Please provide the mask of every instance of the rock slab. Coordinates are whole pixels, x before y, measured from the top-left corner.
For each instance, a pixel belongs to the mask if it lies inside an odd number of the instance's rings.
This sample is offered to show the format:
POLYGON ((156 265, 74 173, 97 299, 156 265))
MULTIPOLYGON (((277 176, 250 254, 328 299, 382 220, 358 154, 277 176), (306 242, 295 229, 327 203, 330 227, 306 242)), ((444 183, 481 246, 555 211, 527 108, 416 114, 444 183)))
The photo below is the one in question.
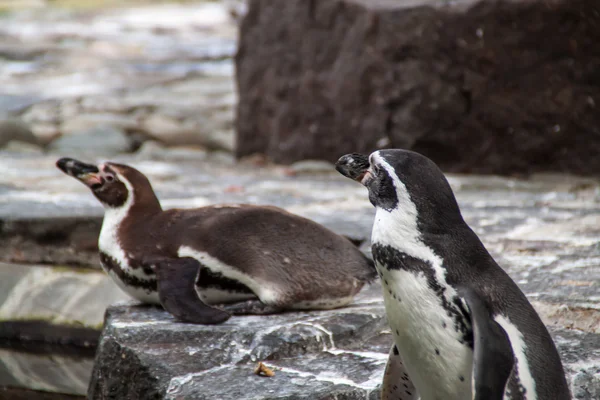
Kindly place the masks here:
MULTIPOLYGON (((102 328, 104 313, 107 306, 119 301, 130 300, 129 296, 122 292, 105 273, 91 269, 10 264, 0 262, 0 345, 8 341, 34 341, 83 346, 87 348, 95 346, 102 328)), ((0 360, 5 359, 3 355, 0 360)))
POLYGON ((386 328, 382 301, 372 301, 380 287, 370 287, 359 296, 353 307, 333 311, 279 314, 270 316, 249 316, 234 318, 219 326, 207 326, 179 323, 159 308, 139 306, 119 306, 109 308, 88 394, 89 399, 120 399, 125 398, 168 399, 331 399, 334 394, 339 399, 370 399, 381 379, 390 342, 386 328), (276 370, 273 378, 259 377, 252 371, 259 360, 276 370))
POLYGON ((363 0, 281 1, 250 0, 248 12, 241 26, 236 64, 239 101, 237 112, 237 156, 263 153, 276 162, 287 163, 309 158, 333 161, 347 152, 369 152, 378 148, 399 147, 418 151, 435 160, 446 171, 508 174, 518 172, 545 171, 566 171, 582 174, 598 174, 600 170, 600 115, 597 108, 600 101, 600 55, 595 49, 600 37, 600 7, 596 0, 518 1, 491 2, 482 0, 441 1, 419 0, 400 2, 385 0, 363 0))
MULTIPOLYGON (((392 338, 387 322, 378 284, 363 290, 352 306, 338 310, 261 316, 238 316, 217 327, 179 323, 164 311, 154 307, 122 305, 108 308, 103 335, 98 350, 88 394, 89 399, 142 399, 299 400, 375 400, 380 398, 379 390, 392 338), (256 376, 254 369, 259 360, 275 371, 274 377, 256 376)), ((600 334, 582 331, 550 328, 561 355, 575 398, 593 400, 600 394, 600 350, 597 346, 600 334)))

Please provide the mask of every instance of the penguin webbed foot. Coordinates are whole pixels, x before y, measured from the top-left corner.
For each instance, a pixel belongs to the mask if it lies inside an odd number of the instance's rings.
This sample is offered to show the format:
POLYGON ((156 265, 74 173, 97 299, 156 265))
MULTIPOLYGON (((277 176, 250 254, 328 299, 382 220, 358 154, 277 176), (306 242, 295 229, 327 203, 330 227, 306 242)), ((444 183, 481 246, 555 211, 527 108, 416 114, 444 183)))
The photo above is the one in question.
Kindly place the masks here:
POLYGON ((249 300, 237 303, 225 304, 219 306, 224 310, 232 315, 269 315, 282 313, 284 310, 280 307, 263 303, 260 300, 254 299, 249 300))
POLYGON ((225 311, 205 304, 198 296, 194 286, 196 277, 200 268, 199 262, 192 258, 188 258, 167 259, 161 260, 154 263, 157 276, 159 296, 160 301, 164 309, 181 321, 200 324, 219 324, 229 319, 231 315, 225 311))

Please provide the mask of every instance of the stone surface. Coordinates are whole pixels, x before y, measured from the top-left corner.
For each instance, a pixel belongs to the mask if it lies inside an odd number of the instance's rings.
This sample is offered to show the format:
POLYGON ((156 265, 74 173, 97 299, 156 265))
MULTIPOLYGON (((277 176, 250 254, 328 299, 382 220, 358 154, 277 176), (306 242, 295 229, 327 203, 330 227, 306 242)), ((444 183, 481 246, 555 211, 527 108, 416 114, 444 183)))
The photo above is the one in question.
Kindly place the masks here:
POLYGON ((594 49, 600 37, 600 9, 596 0, 522 1, 491 2, 482 0, 397 2, 386 0, 327 0, 315 2, 296 0, 281 2, 250 0, 248 12, 241 26, 239 49, 236 58, 236 75, 240 98, 237 113, 238 157, 262 152, 276 162, 287 163, 308 158, 317 158, 332 162, 345 153, 366 152, 383 147, 401 147, 424 153, 451 172, 508 173, 539 171, 567 171, 583 174, 600 174, 600 115, 597 110, 600 97, 598 75, 600 56, 594 49))
POLYGON ((66 136, 102 126, 109 126, 142 140, 155 139, 166 145, 200 145, 210 149, 232 151, 234 146, 233 107, 236 101, 231 58, 236 49, 237 16, 245 10, 239 1, 207 1, 187 4, 121 4, 111 9, 109 4, 100 3, 88 9, 59 9, 47 7, 35 10, 18 10, 0 14, 0 117, 5 115, 22 118, 41 142, 47 144, 66 136))
POLYGON ((93 367, 94 355, 94 349, 84 350, 67 347, 49 346, 20 346, 16 349, 0 346, 0 399, 55 400, 75 399, 75 395, 85 395, 93 367), (45 392, 47 397, 30 392, 20 391, 9 391, 4 398, 5 387, 37 390, 45 392), (57 394, 51 395, 51 393, 60 393, 61 397, 57 394))
POLYGON ((0 400, 84 400, 86 397, 75 395, 70 395, 62 393, 57 393, 41 391, 37 391, 29 389, 25 389, 9 387, 0 387, 0 400))
MULTIPOLYGON (((126 306, 111 307, 107 313, 106 325, 98 351, 88 395, 89 399, 135 398, 160 399, 278 399, 377 399, 392 336, 386 324, 385 313, 380 293, 381 287, 377 284, 362 291, 352 306, 338 310, 319 312, 291 313, 269 316, 238 316, 219 326, 202 326, 175 322, 170 315, 154 307, 126 306), (252 372, 259 360, 276 372, 274 378, 260 377, 252 372), (137 376, 134 382, 129 378, 133 375, 137 376)), ((577 398, 592 400, 598 392, 600 360, 600 333, 550 328, 558 347, 577 398)))
POLYGON ((132 150, 133 144, 123 131, 110 125, 100 125, 76 134, 62 136, 50 144, 49 151, 55 154, 65 156, 69 155, 76 156, 112 157, 120 153, 125 153, 132 150))
POLYGON ((9 143, 15 141, 36 145, 38 144, 36 137, 31 131, 26 124, 19 120, 13 119, 6 119, 4 120, 0 119, 0 147, 4 147, 9 143))
POLYGON ((25 142, 17 140, 11 140, 5 144, 3 150, 13 153, 22 153, 35 154, 39 155, 43 154, 43 150, 38 145, 25 142))
POLYGON ((105 309, 108 305, 131 298, 119 289, 109 277, 98 271, 57 267, 30 266, 0 263, 0 342, 8 340, 37 340, 68 344, 75 344, 86 347, 94 346, 102 327, 105 309))
POLYGON ((340 399, 363 399, 378 386, 385 360, 382 355, 368 353, 374 350, 385 353, 389 350, 389 337, 381 338, 385 327, 382 303, 371 298, 380 289, 375 286, 361 295, 355 306, 337 311, 294 313, 269 316, 251 316, 235 318, 219 326, 206 326, 178 323, 161 310, 149 307, 112 307, 107 313, 106 328, 98 350, 93 377, 88 395, 89 399, 101 399, 131 397, 155 398, 242 399, 329 399, 336 392, 340 399), (264 361, 271 367, 279 368, 272 379, 254 375, 253 369, 257 361, 264 361), (357 349, 355 341, 359 338, 369 342, 368 349, 357 349), (134 372, 137 379, 129 385, 123 385, 134 372), (350 370, 354 371, 353 376, 344 376, 350 370), (354 394, 357 390, 362 394, 358 397, 354 394))
POLYGON ((52 217, 52 211, 48 204, 60 199, 59 195, 47 203, 35 201, 34 197, 17 199, 8 197, 3 203, 6 212, 0 219, 0 261, 29 264, 33 263, 52 264, 99 268, 99 260, 97 252, 97 243, 102 221, 102 208, 94 208, 91 204, 86 208, 82 209, 81 205, 73 201, 70 217, 67 210, 60 216, 52 217), (20 218, 18 213, 31 212, 35 217, 20 218), (50 214, 44 214, 48 210, 50 214))

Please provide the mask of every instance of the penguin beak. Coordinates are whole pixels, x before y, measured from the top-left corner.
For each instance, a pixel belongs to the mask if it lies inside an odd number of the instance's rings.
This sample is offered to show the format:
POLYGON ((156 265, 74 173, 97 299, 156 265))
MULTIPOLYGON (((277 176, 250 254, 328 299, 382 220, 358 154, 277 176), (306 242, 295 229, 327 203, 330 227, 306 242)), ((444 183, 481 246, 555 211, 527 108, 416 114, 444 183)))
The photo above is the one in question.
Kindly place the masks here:
POLYGON ((353 153, 342 156, 335 164, 336 170, 346 177, 356 181, 366 186, 372 176, 371 172, 369 170, 370 165, 368 156, 356 153, 353 153))
POLYGON ((98 167, 94 165, 84 163, 80 161, 70 158, 61 158, 56 163, 57 167, 66 174, 79 180, 87 186, 92 188, 97 185, 102 184, 103 180, 101 176, 98 167))

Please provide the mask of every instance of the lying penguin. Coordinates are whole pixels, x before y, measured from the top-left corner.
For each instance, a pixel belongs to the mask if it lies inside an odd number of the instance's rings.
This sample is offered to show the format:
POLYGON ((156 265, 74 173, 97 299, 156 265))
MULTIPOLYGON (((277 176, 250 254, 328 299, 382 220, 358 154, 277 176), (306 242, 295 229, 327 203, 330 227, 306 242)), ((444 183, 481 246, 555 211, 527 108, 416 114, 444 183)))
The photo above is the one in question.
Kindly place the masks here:
POLYGON ((222 205, 183 210, 179 209, 163 210, 146 176, 130 166, 113 163, 91 165, 67 157, 56 161, 59 169, 85 184, 106 208, 98 243, 102 267, 124 291, 142 302, 160 304, 173 315, 184 321, 205 324, 221 323, 231 317, 229 313, 210 304, 240 302, 226 308, 233 313, 269 313, 287 309, 331 309, 347 305, 365 284, 377 276, 375 266, 350 241, 314 222, 275 207, 247 205, 222 205))
POLYGON ((377 208, 372 234, 372 253, 382 282, 386 312, 395 343, 391 350, 382 388, 383 400, 415 399, 430 400, 475 399, 479 400, 514 399, 541 400, 565 400, 570 398, 561 361, 548 331, 525 296, 487 251, 477 236, 464 221, 450 186, 439 168, 429 159, 417 153, 403 150, 381 150, 369 155, 351 154, 341 157, 335 166, 339 172, 367 187, 370 201, 377 208))

